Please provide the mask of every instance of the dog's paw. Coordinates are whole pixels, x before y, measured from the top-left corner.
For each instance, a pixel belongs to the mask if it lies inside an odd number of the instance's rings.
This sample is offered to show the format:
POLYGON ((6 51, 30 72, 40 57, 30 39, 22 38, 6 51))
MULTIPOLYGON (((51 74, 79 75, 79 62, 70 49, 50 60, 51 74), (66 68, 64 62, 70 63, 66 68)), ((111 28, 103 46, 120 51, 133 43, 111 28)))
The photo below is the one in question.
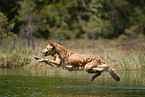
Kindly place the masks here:
POLYGON ((34 55, 33 56, 36 60, 40 60, 38 59, 40 58, 34 55))
POLYGON ((37 61, 42 62, 44 60, 39 59, 41 60, 37 60, 37 61))

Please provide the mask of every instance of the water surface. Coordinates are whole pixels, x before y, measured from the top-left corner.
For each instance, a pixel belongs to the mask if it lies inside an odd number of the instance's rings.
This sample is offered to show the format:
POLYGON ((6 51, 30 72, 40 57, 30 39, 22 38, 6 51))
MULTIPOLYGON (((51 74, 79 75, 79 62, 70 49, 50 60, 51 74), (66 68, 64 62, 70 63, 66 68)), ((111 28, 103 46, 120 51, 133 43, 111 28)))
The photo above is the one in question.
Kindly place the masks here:
POLYGON ((86 71, 70 72, 61 68, 42 68, 38 69, 0 69, 0 96, 3 97, 8 97, 6 96, 13 97, 27 96, 32 97, 71 97, 75 96, 76 97, 97 97, 101 96, 106 97, 141 97, 145 96, 145 72, 141 71, 117 71, 121 79, 120 82, 116 82, 116 81, 112 79, 108 72, 104 72, 102 75, 95 79, 95 81, 90 81, 92 75, 85 72, 86 71))

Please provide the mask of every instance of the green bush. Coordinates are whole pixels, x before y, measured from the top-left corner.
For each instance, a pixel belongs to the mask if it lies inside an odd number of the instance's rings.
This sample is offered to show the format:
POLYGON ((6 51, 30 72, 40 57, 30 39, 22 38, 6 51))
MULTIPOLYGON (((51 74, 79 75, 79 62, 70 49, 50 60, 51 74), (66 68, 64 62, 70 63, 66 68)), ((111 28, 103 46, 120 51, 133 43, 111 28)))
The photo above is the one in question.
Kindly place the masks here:
POLYGON ((126 42, 128 38, 126 35, 122 34, 118 37, 118 42, 121 43, 126 43, 126 42))

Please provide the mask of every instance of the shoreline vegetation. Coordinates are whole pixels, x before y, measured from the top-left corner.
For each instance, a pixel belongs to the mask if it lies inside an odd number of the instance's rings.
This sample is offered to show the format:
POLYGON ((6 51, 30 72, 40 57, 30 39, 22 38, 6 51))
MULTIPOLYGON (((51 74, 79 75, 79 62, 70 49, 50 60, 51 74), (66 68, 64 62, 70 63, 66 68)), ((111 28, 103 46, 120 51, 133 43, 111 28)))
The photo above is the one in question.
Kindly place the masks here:
POLYGON ((11 2, 8 0, 1 0, 0 3, 0 68, 31 67, 45 66, 45 64, 37 62, 33 57, 34 54, 38 56, 45 57, 41 54, 41 50, 47 45, 46 39, 49 39, 60 44, 68 49, 81 54, 86 54, 98 57, 103 59, 106 63, 110 65, 114 68, 118 70, 140 70, 145 68, 145 12, 144 14, 145 6, 145 0, 11 0, 11 2))
MULTIPOLYGON (((51 40, 58 43, 66 48, 71 50, 77 53, 90 55, 93 56, 98 57, 102 59, 108 64, 112 67, 117 70, 145 70, 145 39, 143 38, 139 38, 135 40, 132 40, 134 39, 123 41, 123 42, 118 39, 108 40, 109 39, 90 40, 61 40, 63 41, 55 40, 51 40)), ((0 48, 0 68, 13 68, 22 67, 24 68, 50 67, 44 63, 40 63, 33 58, 33 56, 34 54, 41 57, 44 57, 42 53, 41 55, 41 50, 44 49, 47 44, 47 40, 43 39, 35 39, 35 50, 33 50, 31 46, 29 48, 25 39, 17 39, 15 40, 3 40, 1 45, 0 48)), ((49 57, 47 58, 51 58, 53 57, 49 57)))

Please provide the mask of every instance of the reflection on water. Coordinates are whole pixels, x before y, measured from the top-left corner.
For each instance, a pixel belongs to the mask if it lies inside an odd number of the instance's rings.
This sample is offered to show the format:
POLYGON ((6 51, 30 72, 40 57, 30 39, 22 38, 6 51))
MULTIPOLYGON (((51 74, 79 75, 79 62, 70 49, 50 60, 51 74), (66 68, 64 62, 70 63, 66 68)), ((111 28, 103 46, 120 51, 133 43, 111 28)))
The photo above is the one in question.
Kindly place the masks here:
POLYGON ((119 71, 117 72, 121 78, 120 82, 117 82, 113 80, 109 74, 109 73, 105 72, 94 81, 90 81, 92 75, 89 74, 84 71, 74 72, 70 72, 64 69, 58 68, 43 68, 39 69, 0 69, 0 96, 30 96, 35 97, 33 96, 40 97, 45 96, 49 97, 53 96, 54 97, 56 96, 61 97, 74 97, 72 96, 79 97, 96 97, 101 96, 110 97, 110 96, 114 97, 118 97, 123 96, 123 97, 128 96, 141 96, 145 95, 145 81, 144 72, 142 71, 119 71))

